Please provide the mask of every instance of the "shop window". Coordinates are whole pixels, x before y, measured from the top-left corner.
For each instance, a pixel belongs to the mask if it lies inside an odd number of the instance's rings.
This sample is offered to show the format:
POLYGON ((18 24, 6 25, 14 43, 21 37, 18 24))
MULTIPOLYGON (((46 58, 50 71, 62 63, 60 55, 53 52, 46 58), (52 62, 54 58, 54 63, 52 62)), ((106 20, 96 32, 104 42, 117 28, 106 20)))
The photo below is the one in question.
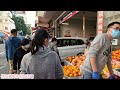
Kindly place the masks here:
POLYGON ((84 43, 84 41, 79 39, 80 40, 76 40, 76 45, 83 45, 84 43))

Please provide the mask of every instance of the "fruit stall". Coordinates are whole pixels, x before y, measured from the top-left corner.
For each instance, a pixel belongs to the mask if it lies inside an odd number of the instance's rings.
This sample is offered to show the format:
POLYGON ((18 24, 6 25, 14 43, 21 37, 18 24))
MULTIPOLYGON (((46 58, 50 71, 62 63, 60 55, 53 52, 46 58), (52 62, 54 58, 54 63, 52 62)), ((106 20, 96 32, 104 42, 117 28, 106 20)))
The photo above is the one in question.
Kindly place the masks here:
POLYGON ((82 72, 80 67, 82 66, 85 59, 85 55, 83 54, 76 56, 72 56, 66 57, 65 64, 65 66, 63 66, 64 75, 66 79, 82 79, 82 72))
MULTIPOLYGON (((65 77, 63 78, 68 79, 82 79, 82 73, 81 68, 83 65, 85 58, 86 58, 84 54, 81 54, 77 56, 72 56, 66 57, 65 64, 63 67, 64 75, 65 77)), ((112 61, 111 64, 112 62, 112 67, 115 75, 118 77, 120 77, 120 50, 114 50, 116 51, 112 51, 112 61)), ((108 79, 109 77, 109 72, 107 67, 106 64, 102 72, 101 73, 103 77, 103 79, 108 79)))

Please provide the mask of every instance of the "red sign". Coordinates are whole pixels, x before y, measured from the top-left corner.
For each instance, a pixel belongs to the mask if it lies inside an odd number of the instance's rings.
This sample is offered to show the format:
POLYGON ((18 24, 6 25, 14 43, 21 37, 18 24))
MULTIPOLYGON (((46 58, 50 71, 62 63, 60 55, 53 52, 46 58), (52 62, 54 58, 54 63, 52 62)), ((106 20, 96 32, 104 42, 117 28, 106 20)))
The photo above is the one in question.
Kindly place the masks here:
POLYGON ((104 21, 103 22, 104 18, 104 14, 103 11, 98 11, 97 21, 98 19, 97 24, 97 28, 98 26, 97 30, 97 34, 102 34, 103 33, 104 21))
POLYGON ((37 27, 32 27, 33 32, 35 30, 37 30, 37 27))
POLYGON ((61 23, 67 20, 72 17, 80 11, 74 11, 70 13, 59 22, 61 23))

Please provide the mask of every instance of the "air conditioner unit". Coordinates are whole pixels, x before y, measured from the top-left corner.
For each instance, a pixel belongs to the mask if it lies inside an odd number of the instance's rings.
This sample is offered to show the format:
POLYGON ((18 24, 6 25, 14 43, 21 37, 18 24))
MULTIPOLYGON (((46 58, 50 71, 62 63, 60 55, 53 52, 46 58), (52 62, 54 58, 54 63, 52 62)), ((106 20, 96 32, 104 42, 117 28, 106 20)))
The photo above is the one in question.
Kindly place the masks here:
POLYGON ((112 41, 112 45, 118 45, 118 39, 113 39, 112 41))

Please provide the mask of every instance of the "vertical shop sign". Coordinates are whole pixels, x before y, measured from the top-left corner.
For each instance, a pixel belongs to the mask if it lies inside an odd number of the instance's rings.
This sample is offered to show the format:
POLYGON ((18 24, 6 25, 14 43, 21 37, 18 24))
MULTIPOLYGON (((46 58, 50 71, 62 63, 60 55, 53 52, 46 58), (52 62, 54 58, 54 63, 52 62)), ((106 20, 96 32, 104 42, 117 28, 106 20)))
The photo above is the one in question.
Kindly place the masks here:
POLYGON ((104 12, 102 11, 98 11, 97 20, 97 34, 102 34, 103 33, 104 21, 104 12))

